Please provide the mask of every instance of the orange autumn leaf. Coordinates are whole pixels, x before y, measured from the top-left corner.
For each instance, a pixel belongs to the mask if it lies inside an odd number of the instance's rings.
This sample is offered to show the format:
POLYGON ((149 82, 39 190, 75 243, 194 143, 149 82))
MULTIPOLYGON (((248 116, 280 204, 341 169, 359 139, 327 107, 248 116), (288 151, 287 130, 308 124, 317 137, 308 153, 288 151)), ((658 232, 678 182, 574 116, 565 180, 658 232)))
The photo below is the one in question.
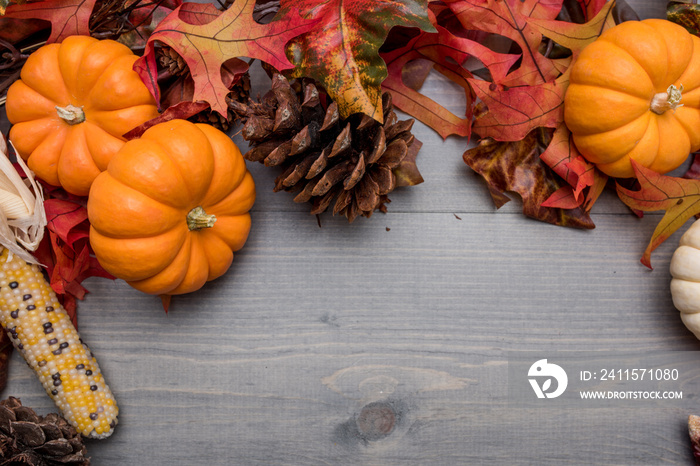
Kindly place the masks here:
POLYGON ((282 19, 259 25, 253 18, 255 0, 238 0, 221 14, 210 4, 184 3, 161 21, 148 40, 145 54, 135 64, 135 69, 158 102, 160 102, 160 91, 157 84, 157 69, 154 45, 156 41, 164 43, 175 50, 185 61, 194 80, 194 101, 206 101, 213 110, 224 116, 228 113, 225 98, 230 91, 221 75, 221 66, 230 59, 243 57, 258 59, 279 70, 284 70, 294 67, 285 54, 285 46, 291 39, 316 27, 317 20, 303 20, 297 12, 288 14, 282 19))
POLYGON ((664 215, 654 231, 651 239, 641 259, 644 265, 652 269, 650 259, 653 251, 691 218, 700 212, 700 181, 669 176, 659 174, 638 164, 631 160, 638 181, 641 189, 634 191, 623 187, 617 184, 617 192, 620 199, 629 207, 634 210, 646 212, 664 210, 664 215))

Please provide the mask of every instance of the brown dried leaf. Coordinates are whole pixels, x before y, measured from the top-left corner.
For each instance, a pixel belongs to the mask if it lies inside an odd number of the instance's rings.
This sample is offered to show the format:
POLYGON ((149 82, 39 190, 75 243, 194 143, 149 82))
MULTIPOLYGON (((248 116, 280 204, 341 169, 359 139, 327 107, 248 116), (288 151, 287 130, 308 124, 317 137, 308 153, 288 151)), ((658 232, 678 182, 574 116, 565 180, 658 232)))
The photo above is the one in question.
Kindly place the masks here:
POLYGON ((559 180, 550 173, 548 167, 541 161, 540 156, 551 140, 551 131, 539 129, 528 134, 523 140, 515 142, 498 142, 491 139, 484 139, 476 147, 465 152, 463 158, 468 165, 485 179, 498 208, 510 200, 504 193, 510 191, 517 193, 521 196, 523 204, 523 214, 539 220, 557 225, 579 228, 592 229, 594 225, 587 212, 579 207, 569 210, 545 207, 541 204, 562 186, 559 180))

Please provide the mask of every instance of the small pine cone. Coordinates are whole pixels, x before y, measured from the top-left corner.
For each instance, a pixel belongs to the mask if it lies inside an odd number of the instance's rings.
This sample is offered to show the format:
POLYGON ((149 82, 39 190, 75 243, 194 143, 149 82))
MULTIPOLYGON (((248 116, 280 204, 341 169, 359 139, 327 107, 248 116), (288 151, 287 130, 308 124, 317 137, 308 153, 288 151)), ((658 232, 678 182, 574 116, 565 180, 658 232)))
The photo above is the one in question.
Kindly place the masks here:
POLYGON ((175 50, 168 46, 164 45, 156 49, 156 52, 159 63, 162 67, 168 69, 173 76, 183 76, 189 74, 189 69, 185 61, 175 50))
POLYGON ((312 204, 311 214, 319 214, 332 207, 332 213, 344 215, 351 222, 358 216, 370 217, 376 209, 386 213, 386 204, 390 202, 388 195, 396 186, 395 170, 406 157, 415 139, 411 131, 414 120, 397 121, 389 93, 383 93, 384 124, 379 123, 368 115, 358 114, 341 120, 337 106, 313 82, 296 80, 291 83, 279 73, 272 76, 272 89, 257 102, 229 103, 231 107, 245 122, 241 135, 249 142, 250 149, 244 156, 247 160, 261 162, 268 166, 279 166, 284 169, 275 181, 274 191, 284 190, 297 193, 294 202, 308 202, 312 204), (324 100, 331 103, 323 106, 324 100))
MULTIPOLYGON (((232 123, 236 121, 239 117, 229 105, 226 119, 218 113, 210 110, 205 110, 193 116, 190 120, 196 123, 204 123, 209 124, 226 133, 230 128, 232 123)), ((226 98, 227 102, 237 101, 238 102, 244 102, 249 99, 251 86, 249 73, 247 72, 241 76, 238 82, 234 84, 226 98)))
POLYGON ((0 401, 0 463, 9 465, 50 466, 66 465, 89 466, 90 460, 86 457, 87 451, 81 437, 71 425, 62 417, 55 413, 51 413, 43 417, 38 415, 30 408, 22 405, 19 399, 12 397, 0 401))

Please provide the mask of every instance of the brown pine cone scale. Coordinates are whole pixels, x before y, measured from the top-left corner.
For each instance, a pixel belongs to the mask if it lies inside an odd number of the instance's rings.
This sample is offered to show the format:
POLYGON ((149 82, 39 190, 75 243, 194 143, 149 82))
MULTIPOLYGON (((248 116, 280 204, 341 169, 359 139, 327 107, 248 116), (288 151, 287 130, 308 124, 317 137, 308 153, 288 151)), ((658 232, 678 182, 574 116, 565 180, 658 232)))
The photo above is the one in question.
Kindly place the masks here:
POLYGON ((86 457, 87 451, 81 437, 71 425, 62 417, 54 412, 42 417, 38 415, 30 408, 22 405, 20 400, 11 396, 8 399, 0 401, 0 465, 52 466, 65 465, 90 466, 90 459, 86 457))
POLYGON ((318 214, 332 208, 333 214, 342 214, 352 221, 359 216, 370 217, 376 209, 386 213, 386 204, 390 202, 388 195, 397 185, 394 171, 404 161, 415 138, 411 131, 414 120, 399 121, 394 111, 389 93, 383 94, 384 124, 379 123, 367 115, 358 114, 345 119, 341 118, 336 104, 310 80, 295 80, 290 82, 280 74, 274 74, 271 89, 257 102, 229 102, 231 109, 245 121, 241 134, 251 147, 244 158, 270 166, 280 166, 283 170, 275 181, 274 191, 289 191, 295 193, 294 201, 312 203, 311 213, 318 214))

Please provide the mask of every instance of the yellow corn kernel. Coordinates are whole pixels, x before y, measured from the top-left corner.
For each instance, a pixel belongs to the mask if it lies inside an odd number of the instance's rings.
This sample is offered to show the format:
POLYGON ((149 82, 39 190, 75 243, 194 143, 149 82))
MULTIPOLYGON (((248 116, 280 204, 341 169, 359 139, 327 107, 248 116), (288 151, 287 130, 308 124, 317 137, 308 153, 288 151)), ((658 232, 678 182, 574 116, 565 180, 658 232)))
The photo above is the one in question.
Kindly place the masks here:
POLYGON ((0 323, 7 332, 16 349, 20 352, 29 366, 35 371, 47 393, 54 401, 66 419, 84 436, 92 438, 105 438, 111 435, 117 423, 118 408, 111 392, 105 382, 95 358, 80 338, 76 330, 38 266, 30 264, 3 249, 0 255, 0 323))

